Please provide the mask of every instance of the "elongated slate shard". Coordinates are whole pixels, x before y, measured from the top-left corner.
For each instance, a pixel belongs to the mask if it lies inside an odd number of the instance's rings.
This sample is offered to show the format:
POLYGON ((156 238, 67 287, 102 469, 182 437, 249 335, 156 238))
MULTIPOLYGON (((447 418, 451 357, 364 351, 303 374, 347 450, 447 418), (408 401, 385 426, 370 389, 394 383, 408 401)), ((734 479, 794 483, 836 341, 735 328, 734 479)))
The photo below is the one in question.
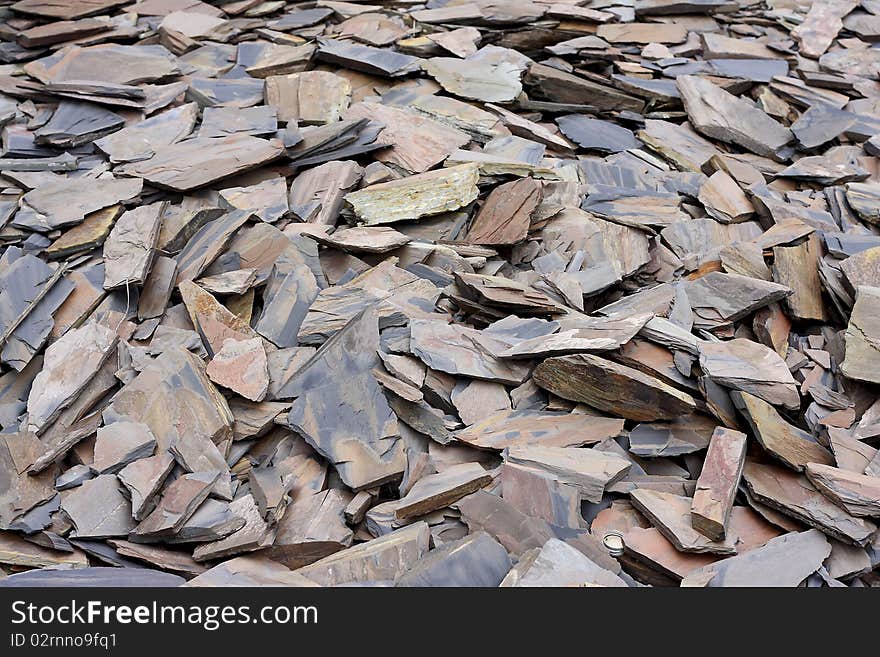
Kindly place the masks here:
POLYGON ((190 191, 230 176, 250 170, 278 158, 284 152, 281 144, 243 134, 235 134, 227 137, 201 137, 181 142, 159 146, 154 156, 147 160, 124 165, 118 170, 128 176, 141 178, 160 188, 182 192, 190 191))
POLYGON ((578 355, 550 358, 541 363, 533 372, 533 380, 541 387, 563 398, 588 404, 606 412, 634 420, 647 421, 662 419, 671 419, 694 411, 696 407, 693 398, 661 381, 632 368, 593 355, 577 354, 578 355))
POLYGON ((728 521, 745 461, 747 436, 739 432, 719 427, 714 432, 708 448, 702 470, 698 479, 691 508, 691 522, 693 527, 705 536, 716 540, 723 540, 727 533, 728 521))

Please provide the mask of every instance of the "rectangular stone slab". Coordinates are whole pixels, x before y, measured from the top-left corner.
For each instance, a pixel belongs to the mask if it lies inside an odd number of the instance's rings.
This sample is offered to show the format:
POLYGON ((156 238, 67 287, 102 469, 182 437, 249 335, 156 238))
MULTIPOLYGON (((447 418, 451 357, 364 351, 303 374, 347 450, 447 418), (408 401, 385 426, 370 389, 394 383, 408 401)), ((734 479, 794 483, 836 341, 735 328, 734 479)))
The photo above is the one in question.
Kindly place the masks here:
POLYGON ((691 521, 695 529, 706 536, 715 540, 723 540, 727 532, 727 524, 745 461, 747 436, 738 431, 717 427, 711 438, 701 473, 698 479, 691 509, 691 521))

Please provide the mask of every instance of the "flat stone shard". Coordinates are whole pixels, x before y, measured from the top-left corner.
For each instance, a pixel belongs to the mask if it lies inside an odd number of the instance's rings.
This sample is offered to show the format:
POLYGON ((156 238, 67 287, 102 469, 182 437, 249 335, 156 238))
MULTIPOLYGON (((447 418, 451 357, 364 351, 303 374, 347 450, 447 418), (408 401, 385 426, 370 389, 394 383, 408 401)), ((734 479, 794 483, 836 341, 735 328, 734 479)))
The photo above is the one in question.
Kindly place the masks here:
POLYGON ((515 52, 516 57, 506 57, 502 48, 488 46, 464 59, 441 57, 433 57, 422 64, 426 72, 431 76, 447 91, 456 96, 485 102, 502 103, 514 100, 522 90, 521 77, 528 60, 515 52))
POLYGON ((702 470, 697 482, 691 509, 691 520, 693 528, 706 536, 717 541, 723 540, 727 534, 727 525, 745 459, 747 436, 739 432, 718 427, 715 431, 710 442, 702 470))
POLYGON ((430 368, 455 375, 460 375, 517 385, 523 382, 528 374, 528 369, 514 362, 504 361, 498 358, 494 354, 507 347, 507 343, 489 333, 455 325, 436 320, 426 320, 418 319, 410 322, 411 346, 413 354, 419 358, 430 368))
POLYGON ((510 558, 504 547, 485 532, 476 532, 461 539, 442 546, 432 551, 412 568, 397 579, 396 585, 405 587, 420 586, 437 586, 442 587, 473 586, 494 587, 499 585, 509 571, 511 564, 510 558))
POLYGON ((809 482, 806 477, 777 466, 765 465, 747 461, 743 473, 743 477, 750 493, 757 500, 785 514, 814 527, 838 540, 856 545, 865 545, 877 529, 875 524, 852 515, 828 499, 809 482))
POLYGON ((319 349, 287 385, 288 394, 296 398, 288 414, 289 426, 299 433, 320 453, 333 462, 346 485, 356 490, 378 485, 403 473, 406 461, 402 443, 399 439, 396 418, 370 371, 380 363, 376 352, 379 340, 377 317, 373 308, 359 314, 319 349))
POLYGON ((386 535, 333 554, 310 565, 299 569, 295 572, 314 582, 323 586, 332 586, 350 583, 391 581, 409 569, 428 552, 431 534, 428 525, 424 522, 417 522, 412 525, 397 530, 386 535))
POLYGON ((754 396, 744 392, 740 393, 734 392, 731 399, 748 422, 754 436, 767 452, 795 470, 802 471, 808 463, 833 464, 833 457, 824 447, 816 442, 812 435, 785 421, 771 405, 754 396))
POLYGON ((877 319, 880 314, 880 288, 864 286, 858 288, 856 299, 845 334, 846 346, 846 354, 840 370, 849 378, 880 384, 880 375, 877 370, 880 365, 880 337, 877 319))
POLYGON ((520 561, 508 574, 500 585, 505 587, 594 586, 627 587, 626 582, 615 574, 601 567, 573 547, 553 537, 540 548, 526 553, 520 561))
POLYGON ((634 507, 647 516, 658 530, 681 551, 686 552, 720 554, 733 554, 737 551, 731 536, 716 540, 707 537, 694 528, 691 510, 693 500, 680 496, 648 489, 636 489, 629 494, 634 507))
POLYGON ((287 508, 280 522, 272 547, 265 551, 266 556, 292 569, 300 568, 351 546, 353 541, 353 532, 345 523, 343 513, 352 496, 336 488, 303 497, 287 508))
POLYGON ((120 170, 128 176, 139 177, 160 188, 181 192, 191 191, 230 176, 250 170, 278 158, 284 152, 280 144, 243 134, 236 134, 228 137, 198 138, 159 147, 154 156, 147 160, 124 165, 120 170))
POLYGON ((509 447, 528 445, 538 445, 550 447, 577 447, 599 442, 623 433, 624 420, 544 411, 516 410, 497 413, 476 422, 455 434, 457 440, 485 449, 503 450, 509 447))
POLYGON ((104 289, 111 289, 126 285, 143 283, 146 279, 153 261, 165 203, 156 203, 136 208, 124 213, 119 217, 104 244, 104 256, 105 268, 104 289))
POLYGON ((116 394, 111 404, 103 413, 105 424, 124 419, 145 423, 156 438, 158 452, 174 447, 180 449, 192 446, 205 450, 201 458, 215 463, 219 469, 225 470, 224 462, 216 447, 230 437, 233 418, 226 401, 205 374, 203 362, 190 352, 178 347, 164 352, 116 394))
POLYGON ((541 363, 533 372, 533 380, 541 387, 563 398, 588 404, 600 410, 633 420, 646 421, 674 418, 694 411, 696 407, 692 397, 652 377, 633 369, 596 356, 585 354, 550 358, 541 363))
POLYGON ((429 172, 389 182, 372 185, 358 191, 347 194, 344 198, 352 207, 358 218, 368 225, 384 224, 416 219, 458 209, 475 200, 477 196, 478 167, 472 163, 429 172))
POLYGON ((585 500, 596 503, 600 501, 606 487, 625 475, 630 469, 630 462, 612 454, 592 449, 586 449, 527 445, 510 447, 507 451, 506 462, 540 470, 549 474, 559 482, 576 488, 585 500))
POLYGON ((700 346, 700 365, 706 375, 718 384, 751 394, 770 403, 794 410, 800 407, 800 398, 795 381, 784 361, 775 351, 746 339, 734 339, 724 342, 703 342, 700 346))
POLYGON ((401 498, 395 509, 395 518, 402 519, 426 515, 438 509, 443 508, 493 481, 491 476, 479 463, 463 463, 451 467, 440 473, 426 476, 415 483, 406 496, 401 498))
POLYGON ((216 353, 206 369, 207 376, 215 383, 235 391, 242 396, 253 401, 262 401, 268 391, 269 381, 268 362, 265 349, 260 338, 238 341, 226 338, 220 351, 216 353))
POLYGON ((690 123, 698 131, 707 136, 724 142, 738 145, 756 154, 771 158, 779 158, 778 152, 792 140, 793 136, 789 130, 749 103, 730 94, 711 82, 696 76, 686 75, 677 77, 676 82, 686 109, 690 123))
POLYGON ((831 552, 831 546, 825 536, 814 528, 803 532, 793 532, 770 540, 763 546, 743 554, 719 561, 693 571, 683 580, 682 586, 734 587, 796 587, 822 566, 823 562, 831 552))
POLYGON ((467 239, 470 243, 490 246, 515 244, 524 241, 527 237, 531 217, 541 201, 542 187, 539 182, 531 178, 525 178, 520 180, 500 185, 492 191, 468 231, 467 239))
POLYGON ((128 464, 117 473, 118 478, 128 491, 132 509, 132 517, 137 521, 142 520, 153 508, 156 496, 175 464, 173 457, 166 451, 155 455, 140 459, 128 464))
POLYGON ((184 474, 165 488, 154 510, 142 520, 132 532, 132 537, 134 541, 149 542, 177 533, 209 494, 220 473, 216 472, 184 474))
POLYGON ((38 434, 43 432, 51 421, 67 406, 72 403, 76 396, 89 382, 112 352, 117 340, 116 333, 98 324, 94 323, 71 331, 47 348, 42 371, 35 378, 27 401, 28 429, 38 434))
POLYGON ((98 429, 94 450, 95 458, 90 468, 98 474, 113 474, 118 472, 134 461, 150 456, 155 449, 156 441, 146 424, 122 421, 114 423, 98 429))
POLYGON ((827 465, 812 463, 807 465, 805 472, 808 479, 815 485, 817 489, 851 514, 855 516, 866 517, 880 517, 880 478, 851 472, 827 465))
POLYGON ((695 316, 694 321, 695 326, 709 329, 741 319, 758 309, 785 298, 792 293, 791 289, 782 285, 737 274, 728 274, 714 271, 685 284, 685 290, 695 316))
POLYGON ((119 536, 124 537, 135 527, 131 515, 131 505, 122 493, 120 483, 114 475, 106 474, 85 482, 71 492, 62 501, 61 507, 70 519, 75 529, 72 535, 77 538, 88 538, 95 539, 119 536))

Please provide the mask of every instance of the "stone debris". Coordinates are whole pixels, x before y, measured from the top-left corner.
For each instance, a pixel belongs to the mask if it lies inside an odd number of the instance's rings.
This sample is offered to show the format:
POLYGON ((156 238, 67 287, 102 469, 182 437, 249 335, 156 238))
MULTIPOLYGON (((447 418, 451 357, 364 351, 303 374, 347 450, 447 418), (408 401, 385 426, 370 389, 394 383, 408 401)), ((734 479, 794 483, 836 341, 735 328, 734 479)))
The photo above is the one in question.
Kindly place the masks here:
POLYGON ((0 17, 0 586, 818 586, 880 587, 880 85, 880 5, 873 1, 672 0, 293 2, 171 0, 15 0, 0 17))

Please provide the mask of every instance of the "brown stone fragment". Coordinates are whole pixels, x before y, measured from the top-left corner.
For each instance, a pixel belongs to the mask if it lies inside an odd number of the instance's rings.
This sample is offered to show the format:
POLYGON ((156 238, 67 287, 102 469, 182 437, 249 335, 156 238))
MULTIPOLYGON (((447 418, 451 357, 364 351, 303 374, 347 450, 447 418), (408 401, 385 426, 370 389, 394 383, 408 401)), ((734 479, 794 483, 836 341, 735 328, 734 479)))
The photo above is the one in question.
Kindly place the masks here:
POLYGON ((493 245, 507 245, 519 243, 526 238, 530 224, 530 217, 541 201, 542 188, 539 182, 531 178, 525 178, 520 180, 498 186, 491 193, 477 215, 467 235, 467 241, 474 244, 493 245))
POLYGON ((745 417, 756 439, 767 452, 793 469, 802 471, 807 463, 813 462, 829 465, 833 464, 833 457, 826 449, 816 442, 812 435, 785 421, 771 405, 756 397, 747 393, 733 392, 732 396, 733 402, 745 417))
POLYGON ((449 505, 491 482, 491 476, 479 463, 463 463, 451 467, 440 473, 429 475, 419 480, 401 500, 395 510, 395 516, 399 519, 421 516, 449 505))
POLYGON ((633 369, 596 356, 585 354, 551 358, 542 362, 534 371, 533 380, 541 387, 563 398, 585 403, 601 410, 633 420, 650 421, 661 419, 671 419, 695 410, 695 402, 690 396, 654 378, 633 369))
POLYGON ((239 341, 232 338, 226 338, 221 349, 214 356, 205 371, 214 383, 231 389, 249 400, 258 402, 263 400, 268 390, 269 382, 268 363, 265 349, 260 338, 239 341))
POLYGON ((854 516, 869 517, 880 517, 880 478, 851 472, 830 466, 815 463, 807 464, 805 472, 808 479, 825 495, 854 516))
POLYGON ((693 527, 702 534, 715 540, 723 540, 727 533, 728 520, 745 460, 746 436, 739 432, 719 427, 712 436, 700 476, 698 479, 691 510, 691 519, 693 527))
POLYGON ((839 540, 856 545, 866 545, 877 528, 874 523, 854 516, 832 502, 816 489, 805 476, 794 473, 779 466, 761 464, 747 460, 743 473, 744 480, 750 492, 756 499, 781 512, 816 528, 839 540))

